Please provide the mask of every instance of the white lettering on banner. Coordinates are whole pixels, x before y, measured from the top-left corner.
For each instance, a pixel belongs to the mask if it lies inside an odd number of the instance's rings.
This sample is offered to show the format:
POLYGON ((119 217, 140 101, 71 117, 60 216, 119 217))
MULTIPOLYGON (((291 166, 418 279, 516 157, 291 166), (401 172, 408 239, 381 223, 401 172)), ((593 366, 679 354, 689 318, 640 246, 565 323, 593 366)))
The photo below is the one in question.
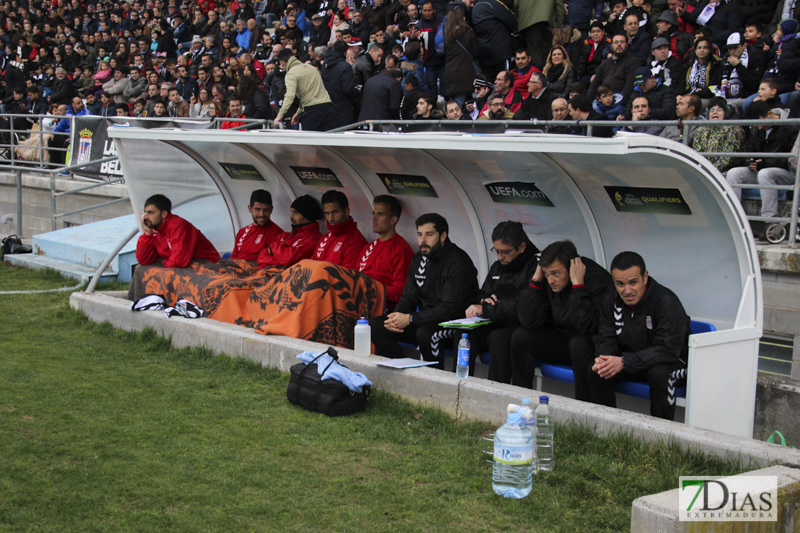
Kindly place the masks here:
MULTIPOLYGON (((102 163, 101 162, 100 174, 120 176, 123 176, 120 160, 119 159, 102 163)), ((113 156, 117 156, 117 152, 114 140, 107 140, 104 142, 103 153, 103 158, 113 156)))
POLYGON ((501 196, 514 196, 532 198, 546 198, 546 195, 542 191, 519 190, 513 187, 509 187, 489 186, 490 190, 493 194, 501 196))

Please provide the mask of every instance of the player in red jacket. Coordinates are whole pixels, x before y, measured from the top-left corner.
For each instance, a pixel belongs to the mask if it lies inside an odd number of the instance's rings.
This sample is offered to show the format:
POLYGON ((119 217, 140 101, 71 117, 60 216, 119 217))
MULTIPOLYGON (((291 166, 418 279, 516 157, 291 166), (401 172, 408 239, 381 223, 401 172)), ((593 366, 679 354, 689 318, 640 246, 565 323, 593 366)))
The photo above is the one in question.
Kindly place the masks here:
POLYGON ((350 215, 349 202, 345 194, 335 190, 330 190, 322 195, 323 212, 326 219, 328 232, 320 241, 312 258, 316 260, 334 263, 349 269, 356 269, 360 252, 368 242, 357 228, 357 224, 350 215))
POLYGON ((402 211, 401 203, 395 197, 387 195, 381 195, 374 198, 372 216, 372 231, 378 234, 378 239, 365 246, 361 252, 357 269, 385 286, 387 294, 386 298, 388 311, 392 311, 402 292, 408 275, 410 263, 414 253, 411 247, 403 237, 396 233, 396 227, 402 211))
POLYGON ((171 213, 172 202, 164 195, 158 194, 152 196, 145 201, 144 212, 141 218, 143 233, 138 239, 136 253, 136 257, 140 265, 148 265, 156 262, 159 258, 163 258, 165 267, 186 268, 194 259, 204 259, 216 263, 221 258, 214 247, 202 233, 190 223, 182 218, 171 213))
POLYGON ((243 259, 249 261, 256 261, 261 251, 281 237, 284 231, 270 219, 273 208, 271 195, 267 190, 259 189, 252 192, 248 209, 253 219, 253 223, 241 228, 236 236, 234 248, 231 255, 231 259, 243 259))
POLYGON ((258 258, 258 268, 264 268, 272 266, 291 266, 302 260, 311 258, 322 235, 317 221, 321 218, 323 214, 318 202, 309 195, 304 195, 297 198, 291 205, 290 219, 293 231, 284 233, 269 246, 260 252, 258 258))

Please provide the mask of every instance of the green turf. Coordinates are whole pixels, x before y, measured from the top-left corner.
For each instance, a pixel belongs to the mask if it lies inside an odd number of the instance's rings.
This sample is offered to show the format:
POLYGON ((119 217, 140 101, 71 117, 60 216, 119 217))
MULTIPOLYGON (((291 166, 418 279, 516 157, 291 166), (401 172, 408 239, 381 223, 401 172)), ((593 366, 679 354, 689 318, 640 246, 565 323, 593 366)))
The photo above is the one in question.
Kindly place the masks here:
MULTIPOLYGON (((458 422, 439 411, 414 405, 377 390, 364 414, 336 419, 304 411, 285 401, 288 375, 228 357, 212 357, 204 350, 173 349, 152 331, 135 334, 92 323, 68 307, 68 293, 0 295, 0 473, 0 531, 181 531, 623 531, 629 528, 631 503, 637 497, 677 487, 678 475, 723 475, 742 471, 738 466, 683 452, 673 445, 648 446, 623 435, 601 439, 583 427, 557 425, 555 472, 536 476, 531 496, 523 500, 506 500, 491 493, 491 467, 483 461, 481 435, 493 429, 483 424, 458 422)), ((0 286, 14 285, 14 291, 59 283, 51 275, 15 269, 0 263, 0 286)))

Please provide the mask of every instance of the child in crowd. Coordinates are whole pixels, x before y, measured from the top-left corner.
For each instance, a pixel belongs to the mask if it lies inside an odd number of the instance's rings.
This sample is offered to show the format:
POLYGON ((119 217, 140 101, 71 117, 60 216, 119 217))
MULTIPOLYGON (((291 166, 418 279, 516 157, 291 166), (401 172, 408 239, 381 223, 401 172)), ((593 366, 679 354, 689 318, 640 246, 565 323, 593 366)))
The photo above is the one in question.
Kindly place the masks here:
POLYGON ((622 114, 625 110, 625 106, 620 102, 615 100, 615 95, 611 88, 606 85, 600 85, 597 90, 595 101, 593 103, 593 107, 595 111, 606 116, 611 120, 616 120, 617 116, 622 114))

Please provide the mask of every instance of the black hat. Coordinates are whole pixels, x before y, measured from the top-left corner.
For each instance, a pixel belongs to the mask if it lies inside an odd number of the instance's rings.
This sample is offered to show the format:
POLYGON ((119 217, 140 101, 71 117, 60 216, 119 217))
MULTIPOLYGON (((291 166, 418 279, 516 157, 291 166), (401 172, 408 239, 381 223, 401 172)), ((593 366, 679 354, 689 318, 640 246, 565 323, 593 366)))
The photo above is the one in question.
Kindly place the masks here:
POLYGON ((313 222, 322 218, 323 213, 318 201, 309 195, 304 195, 297 198, 290 206, 302 215, 308 220, 313 222))

